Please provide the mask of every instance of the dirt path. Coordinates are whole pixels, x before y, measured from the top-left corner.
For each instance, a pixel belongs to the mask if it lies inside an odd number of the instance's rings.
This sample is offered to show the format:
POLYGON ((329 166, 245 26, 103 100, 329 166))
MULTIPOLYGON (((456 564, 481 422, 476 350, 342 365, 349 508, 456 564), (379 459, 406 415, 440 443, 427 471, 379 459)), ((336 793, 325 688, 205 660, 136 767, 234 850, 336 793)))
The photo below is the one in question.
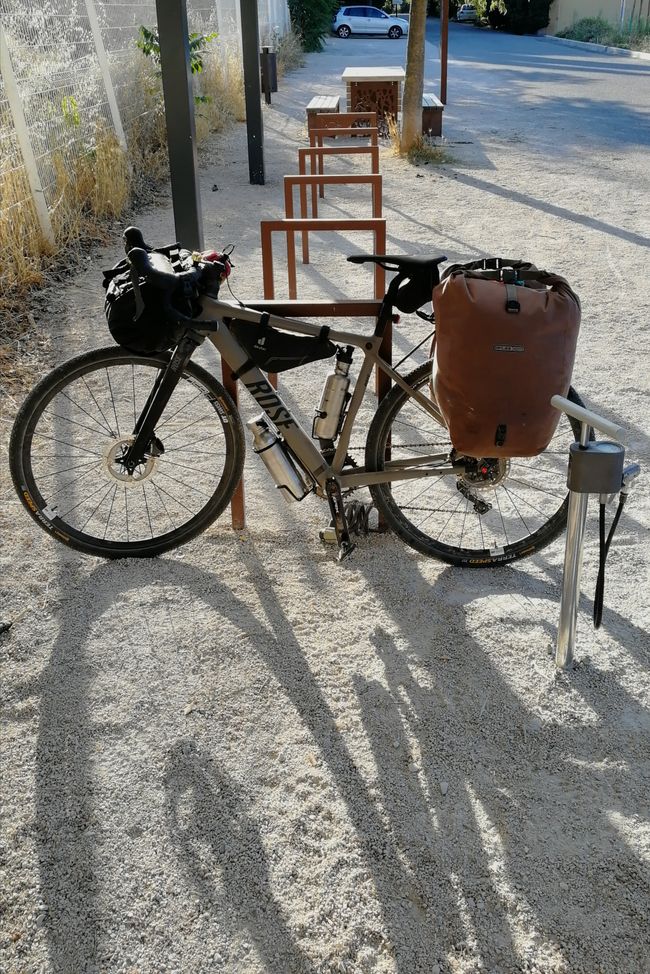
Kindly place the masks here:
MULTIPOLYGON (((556 678, 553 661, 563 543, 511 568, 464 573, 418 556, 390 537, 371 538, 341 567, 317 539, 326 514, 316 501, 288 507, 273 492, 255 456, 246 463, 249 530, 234 536, 225 517, 197 542, 153 562, 109 564, 82 558, 49 542, 17 505, 3 469, 2 617, 13 625, 1 638, 4 702, 1 749, 3 792, 2 968, 12 974, 342 972, 415 974, 536 971, 629 974, 650 971, 649 684, 648 479, 633 496, 611 553, 603 628, 596 634, 589 624, 596 569, 596 524, 591 511, 575 671, 556 678)), ((459 95, 448 111, 446 132, 458 161, 447 167, 414 169, 383 152, 384 194, 390 249, 468 259, 479 254, 521 255, 569 277, 583 299, 584 318, 575 383, 593 407, 630 428, 630 454, 648 461, 648 146, 642 129, 615 145, 603 133, 577 137, 571 123, 579 91, 587 113, 585 67, 567 63, 557 91, 544 58, 585 60, 528 38, 516 102, 501 84, 491 49, 451 52, 459 95), (535 58, 542 80, 526 77, 535 58)), ((281 175, 295 170, 296 148, 304 143, 301 109, 312 94, 336 86, 343 66, 377 56, 373 42, 333 43, 292 77, 265 116, 268 185, 249 187, 243 127, 216 144, 201 173, 207 241, 237 244, 234 290, 244 298, 261 292, 259 219, 281 214, 281 175)), ((37 324, 49 334, 54 360, 107 342, 97 271, 120 255, 117 242, 43 307, 37 324)), ((370 240, 314 237, 311 266, 301 271, 300 295, 368 295, 369 277, 343 260, 370 240)), ((327 364, 291 373, 282 387, 309 419, 327 364)), ((148 239, 161 243, 173 237, 170 203, 164 200, 138 219, 148 239)), ((368 213, 365 196, 345 192, 329 198, 322 212, 368 213)), ((418 319, 404 319, 395 344, 402 354, 424 334, 418 319)), ((401 41, 380 57, 404 58, 401 41)), ((3 443, 13 409, 3 408, 3 443)), ((599 58, 612 74, 619 60, 599 58)))

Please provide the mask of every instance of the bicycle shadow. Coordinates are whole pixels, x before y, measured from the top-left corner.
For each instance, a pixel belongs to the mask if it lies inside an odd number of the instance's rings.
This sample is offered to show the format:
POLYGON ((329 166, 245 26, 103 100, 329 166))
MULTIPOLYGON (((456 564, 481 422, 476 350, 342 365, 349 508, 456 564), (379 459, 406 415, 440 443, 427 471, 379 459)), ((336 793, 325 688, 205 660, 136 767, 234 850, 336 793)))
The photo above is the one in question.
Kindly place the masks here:
POLYGON ((181 857, 187 880, 196 891, 202 904, 219 911, 226 923, 234 911, 237 926, 244 925, 267 970, 285 971, 289 974, 307 974, 316 970, 292 939, 279 907, 271 891, 268 866, 259 827, 246 812, 246 795, 231 777, 215 766, 213 759, 190 739, 176 741, 168 756, 163 778, 168 831, 181 857), (206 843, 209 850, 209 860, 206 856, 206 843))
MULTIPOLYGON (((435 578, 426 607, 416 604, 425 587, 415 559, 400 573, 414 607, 408 625, 382 572, 363 567, 394 624, 393 634, 376 628, 369 638, 383 667, 383 680, 356 682, 365 729, 379 770, 382 800, 412 867, 419 873, 422 895, 432 882, 440 883, 441 860, 451 885, 456 885, 466 935, 484 964, 517 971, 534 947, 541 969, 554 969, 578 955, 588 969, 619 965, 623 949, 630 971, 641 969, 647 959, 647 938, 639 937, 639 919, 649 908, 648 871, 638 850, 631 847, 618 823, 630 825, 638 814, 643 795, 637 784, 637 765, 644 748, 637 736, 650 730, 649 710, 613 676, 582 657, 578 670, 537 682, 541 685, 540 708, 524 705, 526 672, 502 646, 509 664, 501 670, 486 650, 485 630, 491 625, 482 612, 480 627, 473 621, 472 602, 498 599, 494 623, 510 593, 521 590, 521 577, 511 569, 472 573, 459 598, 449 603, 460 571, 447 568, 435 578), (410 838, 416 813, 405 819, 404 808, 424 810, 430 796, 440 796, 440 781, 449 782, 446 798, 437 797, 437 853, 427 867, 410 838), (450 860, 446 852, 450 832, 461 832, 470 866, 450 860), (595 938, 591 922, 594 901, 609 925, 607 938, 595 938), (612 754, 610 734, 620 719, 631 729, 621 736, 621 753, 612 754), (435 644, 438 612, 444 612, 448 644, 435 644), (634 876, 634 909, 630 910, 629 891, 619 885, 620 872, 634 876), (573 702, 581 698, 590 716, 574 717, 573 702), (394 757, 410 751, 416 757, 409 768, 394 757), (580 836, 589 835, 589 851, 582 850, 580 836), (400 743, 391 751, 391 738, 400 743)), ((543 645, 555 632, 539 606, 549 598, 548 583, 527 577, 523 595, 531 605, 514 605, 515 624, 509 632, 517 652, 529 650, 533 640, 543 645)), ((618 616, 616 620, 627 648, 632 640, 645 654, 636 657, 648 672, 647 636, 618 616)), ((545 648, 550 673, 551 637, 545 648)))
MULTIPOLYGON (((86 577, 72 574, 71 602, 61 604, 61 627, 49 662, 38 679, 24 684, 18 700, 41 695, 41 718, 38 743, 35 830, 45 911, 44 922, 53 969, 71 974, 93 967, 106 922, 95 800, 99 785, 95 771, 97 746, 112 735, 118 741, 137 731, 143 717, 100 719, 90 706, 98 661, 86 654, 91 633, 108 618, 117 619, 121 599, 141 598, 145 634, 149 586, 172 583, 196 603, 208 606, 227 624, 250 634, 248 647, 278 683, 317 748, 353 828, 377 898, 396 971, 409 974, 435 956, 452 958, 472 950, 510 970, 520 969, 522 951, 514 935, 509 904, 523 902, 529 927, 544 930, 552 963, 562 956, 541 899, 585 904, 585 892, 598 893, 581 860, 575 861, 576 824, 606 842, 613 833, 601 820, 592 794, 562 792, 562 760, 586 761, 607 756, 607 737, 600 728, 546 725, 513 742, 512 728, 531 721, 531 712, 488 659, 471 625, 463 623, 471 603, 469 582, 455 604, 448 597, 460 573, 444 569, 431 584, 407 553, 399 571, 400 591, 379 571, 374 550, 336 577, 334 598, 345 598, 350 580, 362 575, 373 589, 364 608, 370 647, 384 672, 380 679, 364 673, 353 680, 362 723, 378 771, 370 777, 359 766, 317 675, 312 671, 263 556, 250 541, 240 551, 241 564, 264 616, 263 620, 213 572, 172 560, 97 567, 86 577), (531 826, 526 817, 530 779, 544 773, 548 790, 541 811, 552 811, 562 843, 545 818, 531 826), (432 651, 432 640, 450 637, 458 648, 452 669, 432 651), (525 844, 547 850, 551 867, 527 872, 525 844), (384 607, 399 638, 372 625, 373 598, 384 607), (496 719, 473 737, 460 736, 482 707, 496 719), (544 770, 548 752, 562 754, 558 767, 544 770), (406 758, 417 741, 422 757, 416 766, 406 758), (450 795, 438 797, 442 773, 449 782, 450 795), (444 903, 441 916, 432 907, 444 903)), ((162 775, 167 833, 189 880, 213 914, 227 901, 237 928, 245 928, 268 965, 279 950, 288 965, 276 970, 312 970, 270 891, 269 869, 256 820, 246 809, 246 790, 182 734, 168 748, 162 775), (251 901, 266 903, 263 927, 257 922, 251 901), (223 857, 224 840, 241 854, 223 857)), ((622 711, 632 728, 645 711, 612 680, 604 697, 602 678, 585 664, 572 678, 600 718, 611 722, 622 711)), ((166 672, 175 654, 184 659, 171 604, 160 622, 161 642, 152 634, 146 653, 163 660, 166 672)), ((618 800, 614 811, 627 818, 638 814, 633 774, 612 766, 601 773, 618 800)), ((483 598, 513 589, 516 572, 476 574, 483 598)), ((322 590, 327 581, 309 557, 300 559, 305 582, 322 590)), ((338 605, 328 599, 321 602, 323 632, 340 625, 338 605)), ((627 894, 615 883, 607 898, 616 915, 624 918, 627 894)), ((626 849, 621 867, 639 875, 640 862, 626 849)), ((533 598, 549 596, 543 579, 531 587, 533 598)), ((639 911, 650 907, 645 890, 637 894, 639 911)), ((124 780, 125 802, 133 782, 124 780)))

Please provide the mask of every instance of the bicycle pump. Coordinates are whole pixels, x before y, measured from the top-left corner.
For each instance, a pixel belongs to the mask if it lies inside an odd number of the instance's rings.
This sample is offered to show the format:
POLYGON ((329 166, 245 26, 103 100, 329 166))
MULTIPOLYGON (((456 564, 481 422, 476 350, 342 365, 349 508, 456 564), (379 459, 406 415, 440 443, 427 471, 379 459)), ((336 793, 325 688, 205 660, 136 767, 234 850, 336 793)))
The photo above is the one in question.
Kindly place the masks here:
POLYGON ((592 412, 558 395, 552 397, 551 405, 581 422, 580 440, 570 446, 567 482, 569 494, 562 590, 556 649, 556 667, 562 670, 571 665, 574 655, 585 530, 589 495, 596 494, 600 496, 600 565, 594 607, 594 625, 599 628, 604 588, 604 574, 605 562, 610 543, 631 484, 640 473, 640 465, 635 463, 624 466, 626 433, 624 429, 592 412), (621 499, 606 541, 604 535, 604 507, 619 494, 621 499), (592 430, 598 430, 612 439, 598 442, 592 439, 592 430))

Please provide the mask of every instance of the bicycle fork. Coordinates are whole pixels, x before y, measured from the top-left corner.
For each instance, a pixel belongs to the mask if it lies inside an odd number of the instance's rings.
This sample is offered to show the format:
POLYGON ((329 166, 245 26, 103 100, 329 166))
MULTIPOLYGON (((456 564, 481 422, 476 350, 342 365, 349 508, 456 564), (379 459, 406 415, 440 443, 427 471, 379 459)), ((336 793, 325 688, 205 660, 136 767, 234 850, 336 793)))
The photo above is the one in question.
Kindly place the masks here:
POLYGON ((154 431, 179 381, 181 375, 196 349, 204 340, 202 336, 192 332, 185 335, 176 348, 167 366, 159 372, 152 389, 134 427, 134 439, 120 461, 128 473, 132 474, 139 465, 145 463, 148 456, 161 456, 164 452, 164 445, 155 435, 154 431))

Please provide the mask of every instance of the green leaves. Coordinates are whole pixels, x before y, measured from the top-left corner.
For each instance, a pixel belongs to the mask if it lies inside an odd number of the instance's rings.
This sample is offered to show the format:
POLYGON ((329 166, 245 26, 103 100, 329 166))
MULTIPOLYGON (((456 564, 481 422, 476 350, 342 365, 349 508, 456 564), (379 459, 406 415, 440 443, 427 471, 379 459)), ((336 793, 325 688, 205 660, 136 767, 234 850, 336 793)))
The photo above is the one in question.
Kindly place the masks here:
MULTIPOLYGON (((214 32, 206 35, 195 33, 189 34, 190 64, 192 74, 200 74, 203 70, 203 55, 208 45, 218 37, 218 33, 214 32)), ((136 45, 146 57, 150 58, 156 65, 160 65, 160 48, 158 31, 154 28, 150 29, 142 25, 139 27, 140 39, 136 41, 136 45)))

